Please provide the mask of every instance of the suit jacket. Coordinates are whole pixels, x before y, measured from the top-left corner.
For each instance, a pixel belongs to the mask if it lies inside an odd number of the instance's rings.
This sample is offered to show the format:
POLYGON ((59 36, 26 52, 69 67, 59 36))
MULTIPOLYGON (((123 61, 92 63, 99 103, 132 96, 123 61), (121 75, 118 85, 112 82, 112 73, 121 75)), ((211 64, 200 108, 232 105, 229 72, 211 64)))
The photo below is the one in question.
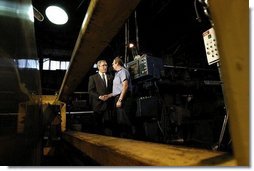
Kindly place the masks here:
POLYGON ((100 73, 98 73, 89 77, 88 91, 89 95, 89 101, 92 108, 95 112, 102 112, 108 109, 110 104, 108 103, 111 101, 107 101, 105 102, 99 99, 99 96, 111 93, 112 91, 113 77, 107 74, 106 73, 108 84, 108 86, 106 87, 104 82, 99 74, 100 73))

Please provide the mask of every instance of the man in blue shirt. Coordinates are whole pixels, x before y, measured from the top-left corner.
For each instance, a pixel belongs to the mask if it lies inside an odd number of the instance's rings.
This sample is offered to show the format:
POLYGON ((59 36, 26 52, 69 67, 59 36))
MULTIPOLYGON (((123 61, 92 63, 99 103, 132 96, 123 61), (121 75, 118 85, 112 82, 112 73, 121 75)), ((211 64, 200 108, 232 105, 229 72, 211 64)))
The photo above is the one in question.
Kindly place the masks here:
POLYGON ((122 137, 130 138, 132 135, 131 114, 132 116, 131 109, 131 99, 130 99, 132 87, 131 83, 130 74, 128 70, 124 67, 123 62, 120 57, 116 57, 113 61, 112 66, 113 64, 113 69, 116 71, 115 76, 113 82, 113 89, 112 93, 107 96, 108 98, 110 97, 114 97, 115 105, 115 111, 116 111, 119 136, 122 137))

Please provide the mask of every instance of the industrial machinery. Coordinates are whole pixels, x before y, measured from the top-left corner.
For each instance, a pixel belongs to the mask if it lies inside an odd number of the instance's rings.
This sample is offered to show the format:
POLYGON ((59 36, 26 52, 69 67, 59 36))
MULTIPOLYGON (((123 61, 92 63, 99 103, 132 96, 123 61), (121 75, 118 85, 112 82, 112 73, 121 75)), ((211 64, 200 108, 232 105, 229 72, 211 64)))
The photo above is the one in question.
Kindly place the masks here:
MULTIPOLYGON (((225 94, 219 66, 214 66, 220 59, 214 30, 211 26, 208 10, 208 3, 204 0, 194 0, 194 11, 183 7, 188 13, 187 15, 178 14, 178 18, 172 17, 165 28, 158 28, 156 17, 165 17, 166 10, 180 1, 158 1, 154 7, 158 13, 152 12, 153 16, 148 17, 147 23, 154 22, 154 27, 144 27, 155 41, 160 39, 156 33, 162 29, 160 36, 165 34, 168 28, 183 22, 179 22, 189 14, 195 14, 199 23, 205 18, 205 23, 189 28, 193 21, 181 26, 181 36, 175 34, 166 35, 159 41, 152 42, 143 35, 143 42, 152 44, 143 47, 145 52, 153 46, 157 48, 153 53, 146 53, 139 55, 142 39, 138 40, 137 11, 133 13, 135 20, 136 49, 132 49, 133 60, 129 61, 127 50, 130 37, 128 29, 131 25, 129 18, 138 5, 139 0, 125 1, 113 0, 109 1, 97 0, 91 0, 79 32, 77 40, 70 57, 70 65, 64 77, 59 91, 55 91, 55 95, 43 95, 41 84, 43 57, 38 57, 37 52, 43 54, 41 49, 35 46, 42 40, 35 41, 34 26, 34 18, 40 22, 45 21, 42 13, 32 6, 30 0, 23 0, 19 1, 0 1, 0 19, 1 23, 0 32, 1 37, 0 46, 0 165, 16 166, 47 165, 47 159, 53 156, 57 156, 59 160, 66 158, 70 165, 74 164, 85 165, 83 161, 85 154, 103 165, 170 165, 177 160, 177 165, 249 165, 248 156, 249 144, 245 142, 236 142, 238 136, 248 139, 248 127, 234 119, 246 120, 248 112, 244 112, 241 118, 237 117, 239 111, 232 110, 232 106, 238 109, 240 105, 234 105, 229 97, 233 94, 227 93, 233 90, 240 91, 227 85, 225 94), (102 54, 109 56, 106 50, 110 49, 113 55, 121 53, 119 40, 123 37, 118 35, 119 39, 114 39, 123 25, 125 30, 125 55, 123 59, 131 75, 132 87, 131 122, 132 134, 128 140, 118 137, 113 134, 99 135, 94 132, 94 114, 89 105, 88 94, 83 86, 90 69, 96 59, 103 58, 102 54), (228 114, 228 107, 224 100, 226 95, 229 100, 232 114, 228 114), (233 132, 229 132, 228 119, 231 115, 231 125, 233 132), (80 83, 83 91, 74 91, 80 83), (233 146, 237 162, 233 159, 233 150, 233 146), (170 145, 181 145, 178 149, 170 145), (191 150, 182 146, 195 147, 191 150), (58 153, 62 151, 66 149, 66 153, 58 153), (204 12, 199 14, 201 8, 204 12), (193 39, 192 35, 199 38, 193 39), (143 152, 147 152, 145 156, 143 152)), ((244 58, 240 58, 233 66, 241 73, 247 68, 241 65, 244 58)), ((115 116, 112 112, 113 117, 107 121, 111 124, 115 124, 115 116)), ((107 133, 112 133, 116 127, 108 127, 107 133)), ((223 32, 222 26, 218 24, 219 32, 223 32)), ((231 45, 224 49, 234 50, 231 45)), ((81 1, 76 10, 86 1, 81 1)), ((61 165, 66 165, 65 161, 60 161, 61 165)), ((230 68, 227 60, 223 62, 230 68)), ((238 56, 231 52, 232 57, 238 56)), ((227 52, 220 56, 227 56, 227 52)), ((235 74, 240 78, 242 74, 235 74)), ((238 48, 245 52, 244 48, 238 48)), ((235 61, 235 57, 229 60, 235 61)), ((226 78, 228 73, 224 71, 226 78)), ((233 98, 236 102, 239 98, 233 98)), ((219 1, 225 5, 224 1, 219 1)))

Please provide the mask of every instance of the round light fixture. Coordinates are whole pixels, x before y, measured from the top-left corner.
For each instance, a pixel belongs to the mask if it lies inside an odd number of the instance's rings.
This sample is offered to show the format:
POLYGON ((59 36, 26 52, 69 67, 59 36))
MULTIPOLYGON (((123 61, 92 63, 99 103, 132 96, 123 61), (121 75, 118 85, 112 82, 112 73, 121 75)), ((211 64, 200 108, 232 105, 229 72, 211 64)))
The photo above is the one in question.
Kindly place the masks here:
POLYGON ((61 8, 57 6, 51 6, 47 7, 47 8, 45 12, 48 19, 53 23, 57 25, 61 25, 65 24, 68 20, 68 16, 66 12, 61 8))
POLYGON ((133 48, 134 46, 134 44, 133 43, 129 43, 129 48, 133 48))

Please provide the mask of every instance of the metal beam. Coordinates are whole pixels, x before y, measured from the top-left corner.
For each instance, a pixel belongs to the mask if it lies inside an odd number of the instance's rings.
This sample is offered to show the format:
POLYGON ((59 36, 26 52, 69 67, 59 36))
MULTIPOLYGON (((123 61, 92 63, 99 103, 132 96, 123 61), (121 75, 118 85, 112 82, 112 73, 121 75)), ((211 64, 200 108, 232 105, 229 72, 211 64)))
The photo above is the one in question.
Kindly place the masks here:
POLYGON ((91 134, 80 132, 69 131, 64 133, 62 138, 84 153, 96 161, 100 164, 106 166, 236 166, 236 162, 233 158, 233 156, 226 153, 215 151, 211 151, 200 149, 191 148, 183 147, 147 142, 139 141, 128 139, 124 139, 113 137, 91 134))
POLYGON ((97 58, 115 35, 116 35, 121 27, 132 12, 136 7, 140 0, 112 0, 108 1, 104 0, 91 0, 91 1, 86 14, 74 49, 72 55, 70 65, 66 73, 59 92, 58 99, 62 101, 66 101, 67 96, 75 90, 75 89, 89 70, 97 58))
POLYGON ((250 149, 249 146, 250 141, 249 136, 249 124, 250 120, 249 115, 249 54, 249 8, 247 0, 212 0, 210 4, 212 18, 214 22, 217 35, 218 45, 220 56, 222 76, 224 84, 224 89, 229 117, 231 134, 233 145, 234 154, 239 166, 243 166, 250 165, 249 156, 250 149))

